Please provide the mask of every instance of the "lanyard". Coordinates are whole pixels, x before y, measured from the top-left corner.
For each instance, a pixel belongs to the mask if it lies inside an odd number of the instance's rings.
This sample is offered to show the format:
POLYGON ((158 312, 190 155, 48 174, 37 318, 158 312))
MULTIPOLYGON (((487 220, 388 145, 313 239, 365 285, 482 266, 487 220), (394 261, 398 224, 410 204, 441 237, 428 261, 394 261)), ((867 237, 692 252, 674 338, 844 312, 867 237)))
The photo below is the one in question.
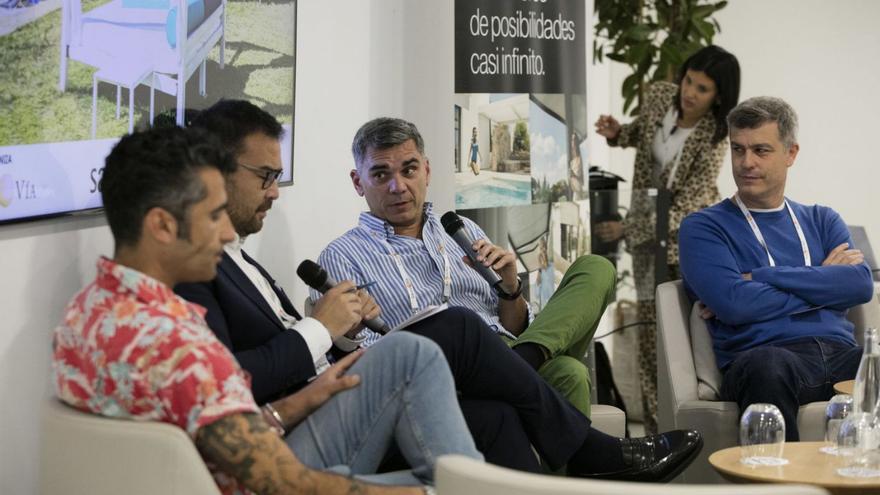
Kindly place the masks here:
POLYGON ((667 179, 666 188, 667 190, 671 190, 671 186, 674 180, 682 153, 684 147, 684 143, 683 143, 676 154, 667 179))
MULTIPOLYGON (((410 304, 411 312, 414 314, 418 313, 420 309, 415 289, 415 284, 405 268, 402 258, 386 239, 382 238, 377 232, 370 231, 371 234, 381 242, 391 257, 404 283, 404 287, 407 292, 410 304)), ((444 241, 439 244, 439 250, 443 258, 443 287, 442 302, 447 303, 451 296, 452 277, 451 274, 451 267, 444 241)))
MULTIPOLYGON (((771 267, 776 267, 775 262, 770 252, 767 244, 758 226, 751 213, 736 193, 734 196, 735 201, 745 217, 759 243, 764 249, 767 254, 769 263, 771 267)), ((787 200, 784 200, 784 204, 788 211, 791 218, 800 241, 805 262, 805 266, 811 266, 811 258, 806 240, 802 229, 794 213, 787 200)))

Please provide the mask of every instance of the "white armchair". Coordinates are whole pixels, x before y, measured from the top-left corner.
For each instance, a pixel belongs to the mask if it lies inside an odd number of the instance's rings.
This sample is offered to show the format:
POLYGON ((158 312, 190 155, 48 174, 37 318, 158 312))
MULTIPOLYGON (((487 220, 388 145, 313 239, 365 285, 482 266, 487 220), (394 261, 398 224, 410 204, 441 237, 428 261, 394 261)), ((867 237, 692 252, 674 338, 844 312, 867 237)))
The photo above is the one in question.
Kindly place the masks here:
MULTIPOLYGON (((721 381, 721 375, 716 366, 710 337, 706 324, 694 311, 684 289, 682 280, 659 284, 656 294, 657 320, 658 404, 658 423, 661 431, 683 428, 697 429, 703 434, 704 448, 688 469, 683 472, 678 479, 691 483, 722 482, 723 480, 708 463, 708 455, 720 449, 738 444, 739 409, 736 403, 720 401, 717 394, 721 381)), ((824 410, 827 402, 815 402, 801 406, 798 415, 798 429, 802 441, 815 441, 824 439, 824 410)), ((847 316, 860 330, 866 325, 876 325, 880 317, 880 307, 875 299, 868 303, 851 309, 847 316)))
POLYGON ((81 412, 52 399, 45 407, 43 418, 40 476, 40 495, 150 495, 159 493, 173 495, 220 495, 219 490, 191 439, 183 430, 169 424, 154 422, 142 422, 108 418, 81 412))
POLYGON ((482 463, 462 456, 443 456, 438 461, 435 479, 438 495, 628 495, 632 494, 649 495, 828 495, 827 491, 821 488, 802 485, 777 484, 721 485, 699 485, 657 484, 584 480, 525 473, 482 463))

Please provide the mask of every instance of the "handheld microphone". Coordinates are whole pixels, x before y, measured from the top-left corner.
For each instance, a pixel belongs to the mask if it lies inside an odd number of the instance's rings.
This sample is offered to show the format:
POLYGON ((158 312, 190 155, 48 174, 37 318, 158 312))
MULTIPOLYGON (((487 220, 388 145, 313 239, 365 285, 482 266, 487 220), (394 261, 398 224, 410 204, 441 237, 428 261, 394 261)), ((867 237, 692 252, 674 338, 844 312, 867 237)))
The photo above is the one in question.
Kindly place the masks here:
POLYGON ((485 265, 476 259, 476 253, 472 247, 474 242, 470 237, 465 228, 462 219, 454 212, 451 211, 444 214, 441 218, 441 223, 447 233, 463 250, 472 262, 474 267, 483 278, 495 289, 501 282, 500 276, 490 267, 485 265))
MULTIPOLYGON (((297 269, 297 274, 307 285, 323 294, 337 285, 338 282, 334 279, 318 264, 310 260, 306 259, 300 263, 297 269)), ((368 328, 383 335, 388 333, 390 330, 389 326, 379 317, 363 320, 364 325, 368 328)))

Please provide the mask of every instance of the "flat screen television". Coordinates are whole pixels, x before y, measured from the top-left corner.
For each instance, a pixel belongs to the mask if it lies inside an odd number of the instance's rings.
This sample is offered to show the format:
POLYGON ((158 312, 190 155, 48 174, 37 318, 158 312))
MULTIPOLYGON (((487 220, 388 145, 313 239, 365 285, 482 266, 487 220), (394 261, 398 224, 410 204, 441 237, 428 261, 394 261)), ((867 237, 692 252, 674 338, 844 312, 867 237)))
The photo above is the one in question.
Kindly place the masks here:
POLYGON ((184 125, 185 116, 225 98, 246 99, 275 115, 284 124, 282 185, 292 184, 293 128, 295 73, 296 0, 275 0, 271 2, 212 0, 27 0, 0 2, 0 225, 62 215, 100 211, 101 205, 99 186, 105 157, 121 135, 162 122, 184 125))

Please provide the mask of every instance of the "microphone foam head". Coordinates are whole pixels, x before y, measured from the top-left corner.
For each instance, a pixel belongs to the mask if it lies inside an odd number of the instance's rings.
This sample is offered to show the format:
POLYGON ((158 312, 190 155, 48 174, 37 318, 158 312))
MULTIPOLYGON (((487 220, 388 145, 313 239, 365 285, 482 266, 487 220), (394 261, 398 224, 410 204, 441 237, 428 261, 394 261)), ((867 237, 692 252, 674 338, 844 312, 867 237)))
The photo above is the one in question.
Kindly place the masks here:
POLYGON ((297 275, 309 286, 318 290, 326 283, 328 276, 327 272, 318 264, 310 260, 306 259, 300 263, 297 269, 297 275))
POLYGON ((453 211, 449 211, 441 217, 441 223, 447 234, 452 235, 457 231, 464 226, 463 222, 459 216, 453 211))

